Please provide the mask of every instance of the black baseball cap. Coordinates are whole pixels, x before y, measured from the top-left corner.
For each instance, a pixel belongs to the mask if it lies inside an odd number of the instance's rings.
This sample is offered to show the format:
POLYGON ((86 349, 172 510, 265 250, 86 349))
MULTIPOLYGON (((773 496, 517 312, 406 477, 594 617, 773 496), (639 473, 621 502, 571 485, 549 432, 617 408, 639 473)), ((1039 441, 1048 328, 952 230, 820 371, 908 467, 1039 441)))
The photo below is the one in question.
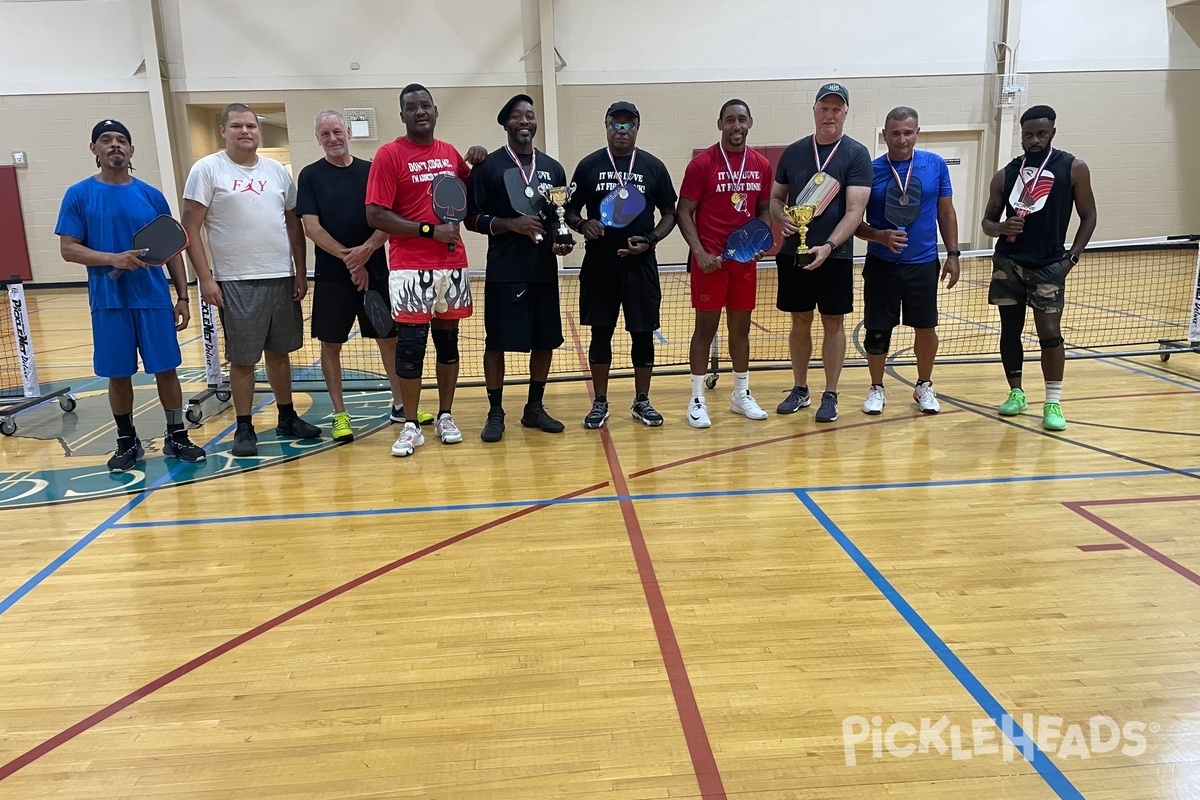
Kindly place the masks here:
POLYGON ((831 82, 821 86, 816 95, 816 101, 818 102, 825 97, 831 95, 839 96, 848 106, 850 101, 849 98, 848 89, 842 84, 835 82, 831 82))
POLYGON ((91 143, 96 143, 101 136, 108 132, 117 132, 123 134, 127 141, 132 145, 132 137, 127 127, 119 121, 112 119, 106 119, 99 122, 93 127, 91 137, 91 143))
POLYGON ((640 113, 633 103, 626 101, 617 101, 610 105, 605 116, 610 117, 618 113, 627 113, 636 119, 640 120, 640 113))
POLYGON ((521 102, 526 102, 533 106, 535 101, 527 94, 518 94, 510 98, 501 109, 497 116, 497 121, 501 126, 505 125, 509 116, 516 105, 521 102))

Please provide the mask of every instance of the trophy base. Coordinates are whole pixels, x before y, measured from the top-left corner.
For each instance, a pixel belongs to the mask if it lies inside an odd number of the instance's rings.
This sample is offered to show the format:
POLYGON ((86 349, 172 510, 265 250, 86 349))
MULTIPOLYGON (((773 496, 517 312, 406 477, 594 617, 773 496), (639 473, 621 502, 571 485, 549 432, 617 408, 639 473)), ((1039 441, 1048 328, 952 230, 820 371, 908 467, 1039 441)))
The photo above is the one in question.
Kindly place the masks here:
POLYGON ((574 245, 575 241, 573 237, 570 233, 559 233, 554 238, 554 244, 561 245, 574 245))
POLYGON ((805 267, 812 263, 815 259, 815 254, 811 252, 806 252, 802 253, 798 252, 795 255, 795 265, 798 267, 805 267))

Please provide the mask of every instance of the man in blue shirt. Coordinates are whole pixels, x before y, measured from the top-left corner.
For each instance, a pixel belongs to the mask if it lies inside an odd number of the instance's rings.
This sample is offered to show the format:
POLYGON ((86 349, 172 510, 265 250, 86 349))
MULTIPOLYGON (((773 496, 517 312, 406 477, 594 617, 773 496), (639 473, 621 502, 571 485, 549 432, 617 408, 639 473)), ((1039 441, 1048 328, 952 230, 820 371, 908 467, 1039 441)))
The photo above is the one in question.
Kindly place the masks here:
POLYGON ((885 404, 884 373, 893 330, 901 322, 914 329, 918 379, 913 397, 922 413, 937 414, 941 408, 930 379, 937 350, 937 294, 940 280, 947 279, 948 290, 957 283, 960 273, 957 219, 947 165, 939 155, 914 149, 920 129, 916 110, 899 106, 887 114, 884 131, 888 152, 873 161, 873 183, 864 221, 855 234, 869 243, 864 269, 865 341, 871 384, 863 412, 870 415, 880 415, 885 404), (938 231, 947 250, 945 266, 938 261, 938 231))
POLYGON ((135 233, 158 216, 171 213, 163 193, 129 174, 134 151, 129 130, 117 120, 102 120, 93 128, 90 148, 101 172, 69 187, 63 199, 55 231, 60 238, 60 251, 65 261, 87 265, 89 304, 91 309, 95 375, 109 378, 108 395, 118 434, 116 451, 106 464, 111 472, 130 471, 145 455, 133 423, 133 374, 137 372, 139 354, 145 371, 154 375, 168 425, 163 445, 163 454, 190 463, 205 461, 205 450, 191 442, 184 426, 182 390, 176 371, 182 360, 175 332, 186 328, 190 320, 188 291, 182 259, 177 255, 167 264, 177 299, 171 303, 170 289, 161 267, 141 261, 144 251, 131 249, 135 233))

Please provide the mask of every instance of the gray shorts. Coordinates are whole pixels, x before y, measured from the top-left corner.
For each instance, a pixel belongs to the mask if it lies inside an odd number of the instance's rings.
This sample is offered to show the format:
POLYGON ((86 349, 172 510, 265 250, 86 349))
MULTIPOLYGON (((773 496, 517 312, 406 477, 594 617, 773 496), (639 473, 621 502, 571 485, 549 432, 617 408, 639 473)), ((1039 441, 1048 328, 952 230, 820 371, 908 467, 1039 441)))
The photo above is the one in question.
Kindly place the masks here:
POLYGON ((289 353, 300 349, 303 344, 303 319, 300 302, 293 300, 294 279, 290 277, 219 282, 225 305, 219 311, 225 338, 226 357, 232 365, 255 365, 261 359, 264 349, 274 353, 289 353))

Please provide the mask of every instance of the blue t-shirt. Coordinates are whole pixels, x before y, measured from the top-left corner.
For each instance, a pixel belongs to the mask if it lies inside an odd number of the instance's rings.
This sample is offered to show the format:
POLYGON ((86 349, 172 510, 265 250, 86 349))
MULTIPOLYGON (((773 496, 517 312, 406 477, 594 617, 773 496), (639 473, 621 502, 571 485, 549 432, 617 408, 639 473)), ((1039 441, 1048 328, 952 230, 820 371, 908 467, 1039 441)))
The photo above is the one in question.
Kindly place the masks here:
POLYGON ((865 216, 869 227, 885 230, 903 228, 908 234, 907 246, 900 254, 893 253, 881 244, 870 242, 867 249, 869 254, 893 263, 914 264, 930 262, 938 255, 937 211, 939 198, 953 196, 947 165, 942 157, 926 151, 915 150, 911 161, 889 163, 887 154, 872 161, 873 175, 872 189, 865 216), (903 203, 901 189, 892 170, 893 165, 902 183, 907 180, 907 203, 903 203), (905 220, 915 214, 915 220, 906 225, 897 225, 892 219, 905 220), (907 175, 910 168, 914 170, 910 180, 907 175))
MULTIPOLYGON (((102 182, 93 176, 71 186, 64 196, 54 234, 78 238, 87 248, 108 253, 119 253, 132 249, 134 234, 159 215, 170 215, 170 209, 163 194, 156 188, 135 178, 128 184, 115 185, 102 182)), ((162 267, 123 271, 120 280, 110 279, 111 265, 88 265, 89 302, 91 310, 122 308, 173 308, 167 278, 162 267)))

